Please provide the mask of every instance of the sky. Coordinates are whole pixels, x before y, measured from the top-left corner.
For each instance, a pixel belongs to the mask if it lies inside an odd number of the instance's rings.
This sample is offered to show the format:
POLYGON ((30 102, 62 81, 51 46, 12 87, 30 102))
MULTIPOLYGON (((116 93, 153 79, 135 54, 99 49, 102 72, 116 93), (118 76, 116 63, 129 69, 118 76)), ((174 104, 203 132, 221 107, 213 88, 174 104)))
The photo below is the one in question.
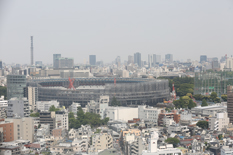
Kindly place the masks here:
POLYGON ((210 57, 220 57, 226 54, 229 56, 233 55, 233 1, 231 0, 162 0, 110 0, 67 0, 9 0, 0 0, 0 59, 6 63, 13 63, 30 64, 30 36, 34 36, 34 61, 43 61, 43 63, 52 63, 53 59, 53 54, 62 54, 63 57, 73 57, 75 63, 85 63, 88 59, 89 55, 93 54, 97 55, 97 61, 112 62, 117 56, 121 56, 121 60, 127 60, 128 56, 138 52, 142 53, 142 60, 148 61, 148 54, 160 54, 163 59, 165 54, 173 54, 174 59, 186 61, 188 59, 195 60, 199 60, 201 54, 210 57))

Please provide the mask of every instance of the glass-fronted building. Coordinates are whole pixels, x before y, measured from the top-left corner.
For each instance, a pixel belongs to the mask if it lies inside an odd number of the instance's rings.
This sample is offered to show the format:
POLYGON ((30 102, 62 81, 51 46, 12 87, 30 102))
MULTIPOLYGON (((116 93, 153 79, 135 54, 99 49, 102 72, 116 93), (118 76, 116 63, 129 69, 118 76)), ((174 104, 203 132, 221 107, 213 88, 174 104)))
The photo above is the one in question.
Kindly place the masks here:
POLYGON ((195 72, 194 87, 194 94, 210 95, 212 92, 216 92, 219 97, 223 94, 227 94, 227 85, 232 85, 233 83, 233 72, 197 72, 196 74, 195 72))
POLYGON ((18 97, 24 97, 24 89, 26 86, 26 76, 24 75, 7 75, 7 98, 8 100, 14 97, 20 98, 18 97))

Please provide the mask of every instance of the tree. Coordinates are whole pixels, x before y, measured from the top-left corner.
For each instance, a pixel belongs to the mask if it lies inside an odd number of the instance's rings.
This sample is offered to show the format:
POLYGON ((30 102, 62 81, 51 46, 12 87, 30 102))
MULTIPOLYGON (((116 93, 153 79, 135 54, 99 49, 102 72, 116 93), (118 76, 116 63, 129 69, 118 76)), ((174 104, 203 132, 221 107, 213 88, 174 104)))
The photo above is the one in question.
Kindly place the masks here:
POLYGON ((204 96, 200 94, 195 94, 197 95, 193 95, 193 98, 195 98, 195 100, 201 100, 199 101, 203 100, 203 98, 204 96))
POLYGON ((216 92, 212 92, 210 96, 210 97, 212 100, 213 102, 217 96, 217 93, 216 92))
POLYGON ((220 98, 218 97, 216 97, 214 101, 216 103, 220 103, 220 98))
POLYGON ((190 98, 189 96, 183 96, 182 98, 184 101, 186 105, 188 105, 190 98))
POLYGON ((61 109, 57 108, 53 105, 49 108, 50 113, 51 111, 55 111, 55 112, 60 110, 61 109))
POLYGON ((164 141, 169 144, 173 144, 174 148, 175 146, 176 148, 179 143, 180 142, 179 139, 175 138, 169 138, 164 141))
POLYGON ((118 102, 116 98, 114 97, 116 96, 114 96, 111 103, 111 106, 121 106, 120 102, 118 102))
POLYGON ((30 117, 39 117, 39 112, 35 112, 37 113, 32 113, 31 112, 30 117))
POLYGON ((208 129, 209 126, 208 121, 199 121, 197 122, 199 123, 195 124, 203 129, 208 129))
POLYGON ((223 138, 222 134, 219 134, 218 137, 219 141, 220 140, 223 138))
POLYGON ((208 105, 205 99, 203 99, 202 102, 201 106, 203 107, 204 106, 208 106, 208 105))
POLYGON ((227 101, 227 96, 228 95, 224 94, 222 95, 221 96, 221 97, 223 101, 227 101))
POLYGON ((196 103, 192 101, 194 100, 190 99, 189 101, 188 108, 189 109, 196 107, 196 103))

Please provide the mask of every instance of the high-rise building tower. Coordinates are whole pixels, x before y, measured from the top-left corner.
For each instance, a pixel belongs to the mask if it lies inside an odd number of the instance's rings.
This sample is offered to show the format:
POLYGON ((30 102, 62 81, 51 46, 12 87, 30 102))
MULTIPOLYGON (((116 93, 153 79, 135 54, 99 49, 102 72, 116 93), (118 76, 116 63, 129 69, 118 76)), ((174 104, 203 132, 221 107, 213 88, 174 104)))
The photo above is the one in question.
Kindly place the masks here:
POLYGON ((19 97, 24 97, 24 87, 26 87, 26 76, 24 75, 7 75, 7 98, 8 100, 14 97, 21 98, 19 97))
POLYGON ((159 55, 153 54, 153 63, 154 67, 156 64, 160 64, 161 62, 161 55, 159 55))
POLYGON ((233 123, 233 86, 229 85, 228 87, 227 85, 227 108, 228 116, 230 119, 230 123, 233 123))
POLYGON ((201 55, 200 58, 200 63, 203 62, 207 62, 207 56, 205 55, 201 55))
POLYGON ((173 55, 171 54, 166 54, 165 57, 165 62, 168 63, 172 63, 173 61, 173 55))
POLYGON ((133 64, 134 62, 133 57, 134 56, 130 55, 128 57, 128 64, 132 64, 131 63, 133 64))
POLYGON ((149 54, 148 57, 148 67, 151 68, 152 66, 153 59, 153 55, 151 54, 149 54))
POLYGON ((140 67, 142 67, 141 58, 141 53, 138 52, 134 54, 134 63, 138 65, 140 67))
POLYGON ((92 65, 96 65, 96 55, 89 55, 89 64, 92 65))
POLYGON ((55 60, 59 58, 61 58, 61 54, 53 54, 53 67, 55 67, 55 60))
POLYGON ((33 56, 33 36, 31 36, 31 65, 35 64, 34 63, 33 56))
POLYGON ((2 60, 0 60, 0 71, 2 68, 2 60))

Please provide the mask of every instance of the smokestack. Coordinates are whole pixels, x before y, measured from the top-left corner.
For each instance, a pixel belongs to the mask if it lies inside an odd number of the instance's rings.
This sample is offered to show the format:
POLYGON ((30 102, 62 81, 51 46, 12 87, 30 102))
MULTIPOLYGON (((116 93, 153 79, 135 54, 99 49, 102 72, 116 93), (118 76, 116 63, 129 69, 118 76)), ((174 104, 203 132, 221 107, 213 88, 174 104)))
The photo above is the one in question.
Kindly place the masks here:
POLYGON ((31 65, 35 64, 34 63, 33 58, 33 36, 31 36, 31 65))

